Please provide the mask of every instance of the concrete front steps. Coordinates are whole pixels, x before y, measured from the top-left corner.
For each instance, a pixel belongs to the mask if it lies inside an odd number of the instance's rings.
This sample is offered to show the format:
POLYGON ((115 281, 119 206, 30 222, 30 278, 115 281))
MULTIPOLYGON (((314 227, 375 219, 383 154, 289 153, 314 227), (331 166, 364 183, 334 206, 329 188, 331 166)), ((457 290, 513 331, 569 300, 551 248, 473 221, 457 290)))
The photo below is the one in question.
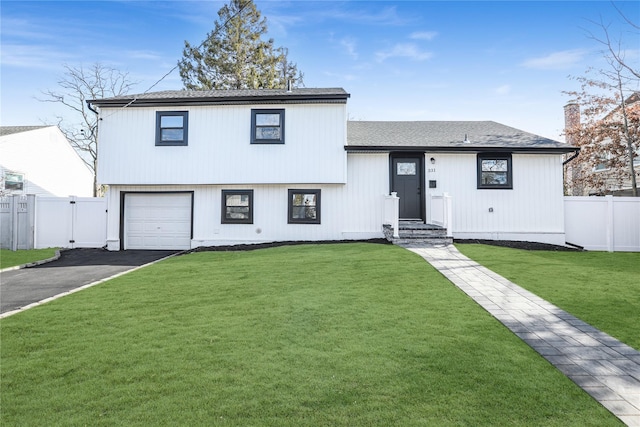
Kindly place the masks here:
POLYGON ((399 238, 393 238, 393 228, 388 225, 384 225, 384 233, 386 238, 394 244, 405 247, 410 246, 433 245, 444 245, 453 243, 452 237, 447 237, 447 230, 440 226, 432 224, 428 224, 418 221, 400 221, 398 230, 399 238))

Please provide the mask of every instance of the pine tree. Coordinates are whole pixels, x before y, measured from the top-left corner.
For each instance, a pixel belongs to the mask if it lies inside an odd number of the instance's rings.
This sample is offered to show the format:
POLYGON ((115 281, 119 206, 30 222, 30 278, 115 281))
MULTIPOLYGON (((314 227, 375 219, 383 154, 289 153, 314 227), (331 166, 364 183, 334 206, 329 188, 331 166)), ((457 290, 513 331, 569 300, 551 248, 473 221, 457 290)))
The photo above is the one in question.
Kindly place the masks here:
POLYGON ((222 7, 218 12, 219 20, 215 22, 214 30, 209 33, 203 43, 195 47, 186 40, 182 60, 179 61, 180 74, 186 89, 193 90, 232 89, 261 89, 286 88, 288 80, 297 86, 302 86, 302 73, 298 72, 296 64, 288 61, 288 49, 280 47, 275 48, 273 39, 263 40, 263 35, 267 34, 267 22, 255 5, 252 0, 231 0, 229 4, 222 7))

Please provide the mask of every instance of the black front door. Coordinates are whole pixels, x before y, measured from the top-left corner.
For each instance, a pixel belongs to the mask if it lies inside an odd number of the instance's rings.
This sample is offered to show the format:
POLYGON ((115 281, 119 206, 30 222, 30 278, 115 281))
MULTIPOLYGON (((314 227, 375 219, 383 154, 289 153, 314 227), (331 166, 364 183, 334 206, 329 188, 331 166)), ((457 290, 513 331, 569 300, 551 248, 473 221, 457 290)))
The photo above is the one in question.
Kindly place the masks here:
POLYGON ((399 205, 399 213, 400 219, 411 220, 422 220, 422 163, 423 157, 407 157, 396 157, 392 158, 392 191, 397 193, 400 200, 399 205))

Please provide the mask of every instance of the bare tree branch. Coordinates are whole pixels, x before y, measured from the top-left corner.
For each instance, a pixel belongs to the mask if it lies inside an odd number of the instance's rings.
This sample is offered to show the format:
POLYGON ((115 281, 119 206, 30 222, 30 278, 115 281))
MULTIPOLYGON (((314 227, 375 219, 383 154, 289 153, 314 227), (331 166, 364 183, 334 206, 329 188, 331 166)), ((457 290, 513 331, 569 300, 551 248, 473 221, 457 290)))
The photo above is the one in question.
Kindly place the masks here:
POLYGON ((96 178, 98 141, 97 134, 97 116, 87 108, 86 99, 98 99, 126 94, 135 84, 130 80, 127 72, 123 72, 103 65, 99 63, 95 63, 87 68, 64 65, 65 72, 58 82, 59 89, 42 91, 43 98, 38 100, 44 102, 49 102, 61 104, 69 110, 69 114, 62 117, 57 117, 57 125, 79 154, 82 159, 93 172, 94 176, 94 197, 97 193, 97 182, 96 178))

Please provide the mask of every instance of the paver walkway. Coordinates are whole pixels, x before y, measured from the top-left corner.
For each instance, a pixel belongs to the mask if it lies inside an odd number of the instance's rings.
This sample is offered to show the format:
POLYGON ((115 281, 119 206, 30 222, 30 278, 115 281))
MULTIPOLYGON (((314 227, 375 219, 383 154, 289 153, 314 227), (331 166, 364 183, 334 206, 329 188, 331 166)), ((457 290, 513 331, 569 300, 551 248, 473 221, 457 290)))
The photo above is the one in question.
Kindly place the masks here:
POLYGON ((640 352, 582 321, 464 256, 452 245, 405 247, 421 256, 514 333, 616 416, 629 426, 640 427, 640 352))

